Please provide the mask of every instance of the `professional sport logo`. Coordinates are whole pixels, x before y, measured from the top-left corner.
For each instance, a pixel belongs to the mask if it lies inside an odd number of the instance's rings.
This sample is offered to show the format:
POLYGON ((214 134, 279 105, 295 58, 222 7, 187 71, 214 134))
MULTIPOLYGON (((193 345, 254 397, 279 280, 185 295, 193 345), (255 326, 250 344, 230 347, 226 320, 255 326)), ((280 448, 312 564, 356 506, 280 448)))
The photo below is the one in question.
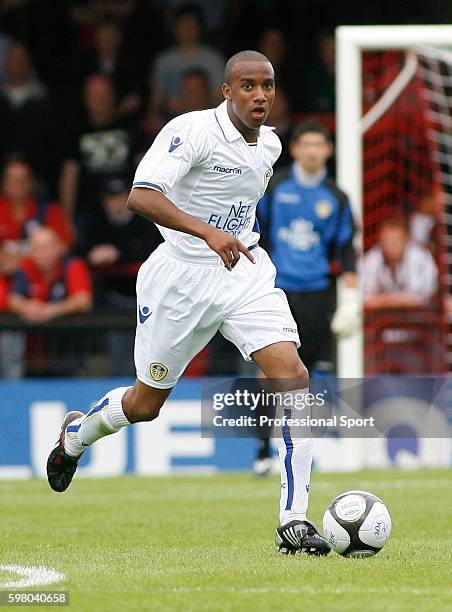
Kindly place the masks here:
POLYGON ((172 152, 180 146, 183 142, 179 136, 174 136, 171 141, 169 149, 170 154, 172 152))
POLYGON ((168 373, 168 368, 163 364, 158 362, 154 362, 150 364, 150 374, 153 379, 154 380, 158 382, 162 380, 166 377, 168 373))

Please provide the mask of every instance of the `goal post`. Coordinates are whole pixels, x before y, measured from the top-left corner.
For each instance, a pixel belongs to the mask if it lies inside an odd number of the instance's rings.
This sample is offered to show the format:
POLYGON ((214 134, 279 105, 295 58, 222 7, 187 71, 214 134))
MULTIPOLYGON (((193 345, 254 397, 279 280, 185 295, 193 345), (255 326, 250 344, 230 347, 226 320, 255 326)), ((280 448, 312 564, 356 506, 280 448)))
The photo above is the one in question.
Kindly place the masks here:
MULTIPOLYGON (((353 212, 359 227, 363 227, 363 158, 362 55, 364 51, 409 50, 422 45, 447 48, 452 48, 452 25, 437 25, 411 26, 339 26, 336 30, 336 141, 337 183, 349 196, 353 212)), ((364 374, 364 336, 363 327, 352 336, 338 341, 337 355, 338 363, 338 375, 343 378, 361 378, 364 374)), ((404 80, 408 79, 411 68, 408 56, 405 68, 400 76, 401 88, 404 80)), ((343 299, 343 287, 338 283, 338 303, 343 299)), ((362 234, 358 239, 358 248, 362 253, 362 234)))

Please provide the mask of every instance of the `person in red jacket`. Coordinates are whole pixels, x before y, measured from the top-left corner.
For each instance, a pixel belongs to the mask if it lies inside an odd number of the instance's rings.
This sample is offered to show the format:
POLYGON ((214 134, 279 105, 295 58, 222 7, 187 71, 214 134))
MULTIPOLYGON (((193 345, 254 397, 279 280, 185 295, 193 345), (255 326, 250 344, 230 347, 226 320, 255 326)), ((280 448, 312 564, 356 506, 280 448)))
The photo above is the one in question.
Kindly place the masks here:
POLYGON ((8 301, 9 310, 29 322, 39 323, 48 321, 56 317, 88 311, 92 305, 92 291, 89 271, 85 263, 81 258, 65 255, 64 246, 55 231, 50 227, 42 226, 32 230, 29 240, 29 255, 22 260, 20 267, 14 278, 11 292, 8 301))
POLYGON ((30 232, 36 225, 45 225, 51 227, 66 246, 70 246, 72 239, 70 228, 62 209, 57 202, 50 202, 43 198, 37 197, 34 192, 34 179, 32 170, 29 164, 22 160, 14 159, 6 163, 3 170, 0 189, 0 273, 8 282, 18 269, 20 261, 26 249, 27 240, 30 232))
MULTIPOLYGON (((65 253, 64 245, 54 230, 49 227, 42 226, 33 229, 29 239, 29 253, 22 261, 12 283, 12 290, 8 298, 8 309, 28 323, 42 324, 61 316, 85 312, 91 308, 92 302, 91 280, 88 269, 83 260, 65 253)), ((24 375, 55 376, 66 376, 83 369, 84 357, 83 342, 80 348, 77 339, 73 335, 67 336, 60 332, 50 335, 38 331, 25 334, 21 332, 10 332, 15 335, 9 345, 3 347, 3 363, 6 359, 6 375, 11 378, 19 378, 24 375)))

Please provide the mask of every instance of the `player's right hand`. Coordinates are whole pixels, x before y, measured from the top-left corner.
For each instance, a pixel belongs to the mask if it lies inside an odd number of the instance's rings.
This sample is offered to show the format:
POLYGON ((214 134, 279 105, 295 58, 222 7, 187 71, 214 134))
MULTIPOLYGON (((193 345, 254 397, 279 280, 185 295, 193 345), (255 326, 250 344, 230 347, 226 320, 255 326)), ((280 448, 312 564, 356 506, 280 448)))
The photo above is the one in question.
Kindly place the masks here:
POLYGON ((240 241, 230 234, 216 228, 209 226, 208 230, 204 238, 208 246, 216 253, 220 256, 226 268, 230 271, 234 268, 240 258, 240 253, 243 253, 252 263, 256 262, 249 251, 240 241))

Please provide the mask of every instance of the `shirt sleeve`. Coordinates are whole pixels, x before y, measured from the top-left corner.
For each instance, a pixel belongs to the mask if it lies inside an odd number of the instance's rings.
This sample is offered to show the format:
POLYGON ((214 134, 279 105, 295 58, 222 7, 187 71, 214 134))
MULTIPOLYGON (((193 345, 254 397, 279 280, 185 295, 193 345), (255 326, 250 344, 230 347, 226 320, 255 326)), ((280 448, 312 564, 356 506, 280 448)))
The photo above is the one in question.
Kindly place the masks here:
POLYGON ((187 174, 192 167, 200 165, 209 159, 210 153, 207 131, 201 126, 195 126, 189 121, 181 121, 179 117, 165 126, 157 136, 154 142, 143 158, 138 166, 133 183, 133 187, 140 187, 154 189, 166 194, 170 191, 177 181, 187 174))
POLYGON ((74 258, 68 264, 66 272, 66 278, 67 292, 68 296, 74 295, 78 293, 85 293, 92 294, 92 288, 90 274, 87 266, 81 258, 74 258))
POLYGON ((339 221, 338 233, 337 237, 338 253, 341 266, 341 272, 356 272, 356 253, 353 245, 354 229, 354 223, 350 205, 348 201, 344 201, 343 207, 339 221))
POLYGON ((426 305, 438 290, 438 270, 435 262, 430 252, 426 249, 417 245, 411 252, 410 264, 409 285, 408 290, 412 291, 426 305))
POLYGON ((350 205, 348 201, 343 203, 343 208, 341 212, 341 218, 339 219, 338 236, 338 242, 341 246, 351 241, 353 237, 354 226, 352 214, 350 205))

